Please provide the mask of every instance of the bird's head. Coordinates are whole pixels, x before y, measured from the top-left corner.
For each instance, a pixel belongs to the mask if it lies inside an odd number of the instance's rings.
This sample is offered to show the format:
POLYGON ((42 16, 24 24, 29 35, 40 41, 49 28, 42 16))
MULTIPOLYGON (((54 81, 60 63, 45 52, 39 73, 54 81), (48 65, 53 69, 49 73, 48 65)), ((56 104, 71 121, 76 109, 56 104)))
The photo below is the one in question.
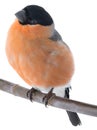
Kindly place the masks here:
POLYGON ((38 37, 36 38, 47 37, 51 37, 53 35, 54 29, 54 23, 52 18, 47 11, 43 8, 39 6, 35 5, 31 5, 27 6, 21 10, 16 13, 15 14, 16 18, 17 17, 16 27, 16 31, 17 29, 23 32, 21 33, 23 34, 29 37, 29 38, 33 38, 38 37))
POLYGON ((20 24, 25 25, 30 24, 31 25, 35 25, 39 24, 45 26, 47 26, 53 24, 53 19, 52 18, 45 9, 39 6, 35 5, 30 5, 28 6, 27 6, 23 9, 19 11, 15 14, 17 18, 20 23, 20 24))

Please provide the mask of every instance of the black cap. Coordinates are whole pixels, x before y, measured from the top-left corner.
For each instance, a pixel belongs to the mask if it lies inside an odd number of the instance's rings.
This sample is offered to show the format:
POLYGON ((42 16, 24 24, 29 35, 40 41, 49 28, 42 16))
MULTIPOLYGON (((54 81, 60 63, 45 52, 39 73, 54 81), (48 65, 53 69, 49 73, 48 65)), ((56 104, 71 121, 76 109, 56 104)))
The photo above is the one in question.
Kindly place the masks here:
POLYGON ((46 26, 51 25, 53 23, 53 19, 52 18, 45 9, 39 6, 35 5, 31 5, 27 6, 23 9, 15 14, 19 21, 22 25, 27 25, 28 24, 33 25, 38 24, 46 26))

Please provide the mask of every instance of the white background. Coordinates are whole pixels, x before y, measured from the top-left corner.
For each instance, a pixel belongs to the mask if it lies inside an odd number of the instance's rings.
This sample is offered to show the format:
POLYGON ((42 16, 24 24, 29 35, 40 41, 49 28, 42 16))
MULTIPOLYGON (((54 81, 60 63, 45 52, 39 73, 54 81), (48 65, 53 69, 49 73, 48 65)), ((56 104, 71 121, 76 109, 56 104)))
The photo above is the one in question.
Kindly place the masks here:
MULTIPOLYGON (((21 0, 23 1, 17 0, 3 0, 0 4, 0 78, 8 80, 26 87, 30 88, 17 74, 11 67, 8 63, 6 58, 5 51, 5 45, 7 33, 8 29, 15 18, 14 14, 21 9, 30 4, 36 4, 42 6, 50 13, 54 20, 56 28, 62 36, 64 40, 70 47, 73 53, 76 67, 75 73, 72 79, 72 85, 71 98, 75 100, 81 101, 93 104, 97 104, 97 5, 96 0, 55 0, 57 1, 51 0, 21 0)), ((20 129, 27 130, 37 130, 41 129, 44 130, 48 129, 61 130, 71 130, 76 129, 80 130, 85 129, 92 129, 97 130, 97 118, 95 117, 79 114, 82 121, 82 125, 77 127, 72 126, 69 121, 65 110, 57 109, 52 107, 46 108, 42 105, 34 102, 33 104, 29 101, 6 93, 0 90, 0 129, 5 130, 11 130, 15 129, 22 130, 20 129)))

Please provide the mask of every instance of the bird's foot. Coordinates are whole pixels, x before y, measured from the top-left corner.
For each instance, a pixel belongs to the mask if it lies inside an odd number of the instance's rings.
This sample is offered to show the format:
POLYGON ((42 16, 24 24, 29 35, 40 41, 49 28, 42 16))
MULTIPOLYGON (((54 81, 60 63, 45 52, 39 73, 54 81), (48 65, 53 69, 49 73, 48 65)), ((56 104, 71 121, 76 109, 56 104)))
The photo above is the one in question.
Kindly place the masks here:
POLYGON ((48 104, 50 99, 52 99, 55 95, 56 94, 52 93, 53 89, 53 87, 43 98, 43 100, 42 100, 46 107, 47 107, 48 104))
POLYGON ((27 92, 27 96, 31 102, 33 101, 33 97, 37 91, 36 89, 32 88, 27 92))
POLYGON ((69 100, 70 96, 69 94, 71 87, 71 86, 67 88, 65 88, 65 93, 64 98, 68 98, 69 100))

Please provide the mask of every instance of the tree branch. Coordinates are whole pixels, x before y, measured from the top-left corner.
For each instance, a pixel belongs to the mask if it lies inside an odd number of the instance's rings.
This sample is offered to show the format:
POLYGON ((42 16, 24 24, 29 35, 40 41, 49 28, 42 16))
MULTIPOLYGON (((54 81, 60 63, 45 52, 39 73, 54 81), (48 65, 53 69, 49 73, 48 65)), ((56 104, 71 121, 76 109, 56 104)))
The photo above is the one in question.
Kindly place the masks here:
MULTIPOLYGON (((61 97, 56 96, 54 97, 50 100, 48 105, 59 108, 68 110, 69 111, 76 112, 88 115, 95 116, 97 117, 97 106, 95 105, 88 104, 81 102, 76 101, 68 99, 61 98, 61 97)), ((6 81, 2 79, 0 79, 0 89, 4 91, 14 95, 17 96, 27 99, 28 99, 26 95, 26 94, 29 89, 23 87, 16 84, 12 83, 8 81, 6 81)), ((42 100, 45 95, 46 94, 39 92, 41 91, 37 91, 35 95, 33 97, 33 101, 40 102, 38 103, 43 103, 42 100)))

